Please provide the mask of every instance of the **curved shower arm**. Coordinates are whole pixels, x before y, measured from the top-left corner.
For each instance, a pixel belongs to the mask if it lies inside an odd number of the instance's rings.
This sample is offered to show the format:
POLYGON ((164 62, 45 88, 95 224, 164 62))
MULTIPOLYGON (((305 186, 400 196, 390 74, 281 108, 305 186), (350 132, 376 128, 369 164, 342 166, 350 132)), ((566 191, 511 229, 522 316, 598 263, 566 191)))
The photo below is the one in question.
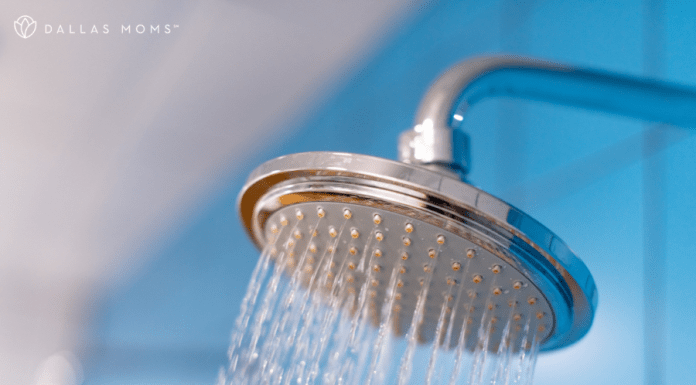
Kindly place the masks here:
POLYGON ((696 127, 696 89, 675 84, 600 71, 577 68, 518 56, 490 56, 465 61, 451 68, 433 83, 420 104, 415 122, 415 127, 401 134, 399 146, 399 157, 401 161, 453 171, 465 175, 469 168, 468 137, 457 129, 470 106, 488 97, 499 96, 541 101, 614 113, 635 118, 687 127, 696 127))

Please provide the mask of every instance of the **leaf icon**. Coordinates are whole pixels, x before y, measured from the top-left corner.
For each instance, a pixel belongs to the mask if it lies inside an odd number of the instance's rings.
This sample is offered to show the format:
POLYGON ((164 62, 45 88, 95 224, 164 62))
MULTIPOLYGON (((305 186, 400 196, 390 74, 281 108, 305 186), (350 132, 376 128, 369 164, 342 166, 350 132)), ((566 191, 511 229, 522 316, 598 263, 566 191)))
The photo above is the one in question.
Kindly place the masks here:
POLYGON ((29 16, 24 15, 18 18, 14 23, 14 27, 17 34, 21 37, 26 39, 33 35, 36 30, 36 22, 29 16))

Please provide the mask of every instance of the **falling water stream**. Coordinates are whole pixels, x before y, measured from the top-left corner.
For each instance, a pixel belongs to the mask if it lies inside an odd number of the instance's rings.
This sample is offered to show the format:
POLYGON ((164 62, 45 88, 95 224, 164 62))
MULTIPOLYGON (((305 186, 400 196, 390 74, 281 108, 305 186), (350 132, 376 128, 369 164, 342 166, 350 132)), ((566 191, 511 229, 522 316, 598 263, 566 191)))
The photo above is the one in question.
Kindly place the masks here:
MULTIPOLYGON (((322 217, 307 225, 286 223, 275 228, 255 267, 232 334, 228 367, 221 369, 217 385, 240 384, 306 385, 311 384, 450 384, 531 384, 539 343, 534 314, 520 314, 511 299, 509 308, 494 310, 493 305, 474 318, 474 300, 494 296, 493 292, 472 293, 454 279, 445 292, 433 292, 431 284, 436 266, 425 265, 418 287, 412 287, 416 299, 413 314, 403 314, 406 310, 399 305, 403 282, 404 264, 398 263, 382 273, 374 261, 382 254, 375 244, 382 235, 376 228, 364 236, 366 240, 358 249, 345 240, 349 231, 348 219, 330 230, 331 237, 318 237, 323 225, 322 217), (422 326, 425 322, 426 302, 440 296, 430 322, 436 323, 431 339, 423 337, 422 326), (383 284, 384 295, 378 297, 374 288, 383 284), (498 330, 499 340, 492 341, 493 330, 498 330), (377 282, 378 272, 389 281, 377 282), (411 321, 400 330, 404 320, 411 321)), ((461 265, 460 277, 469 274, 469 262, 461 265)))

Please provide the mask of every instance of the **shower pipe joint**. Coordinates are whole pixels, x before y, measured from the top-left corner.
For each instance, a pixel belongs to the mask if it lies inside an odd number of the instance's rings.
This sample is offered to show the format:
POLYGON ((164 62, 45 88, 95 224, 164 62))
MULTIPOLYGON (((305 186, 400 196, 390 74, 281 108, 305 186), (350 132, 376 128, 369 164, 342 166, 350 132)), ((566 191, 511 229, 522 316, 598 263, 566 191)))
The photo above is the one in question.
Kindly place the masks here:
POLYGON ((506 55, 498 55, 470 59, 454 66, 434 82, 422 100, 416 116, 413 128, 402 133, 399 139, 399 161, 427 167, 446 174, 456 174, 464 180, 470 169, 469 135, 457 129, 461 124, 469 108, 474 104, 488 97, 509 97, 540 101, 613 113, 645 120, 689 127, 696 127, 696 89, 680 85, 601 71, 584 69, 525 57, 506 55))

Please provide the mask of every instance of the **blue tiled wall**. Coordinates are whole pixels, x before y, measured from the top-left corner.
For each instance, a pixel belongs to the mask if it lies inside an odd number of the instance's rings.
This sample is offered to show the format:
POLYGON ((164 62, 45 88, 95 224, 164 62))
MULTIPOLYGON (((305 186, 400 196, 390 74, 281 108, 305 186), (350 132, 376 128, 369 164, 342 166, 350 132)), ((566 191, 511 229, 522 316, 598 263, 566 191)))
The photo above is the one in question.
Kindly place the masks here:
MULTIPOLYGON (((469 178, 477 185, 523 209, 559 235, 583 259, 593 274, 599 290, 599 306, 593 328, 583 340, 568 348, 539 357, 536 384, 644 383, 646 362, 664 363, 663 384, 689 384, 696 352, 689 341, 696 341, 693 325, 696 306, 696 260, 693 256, 696 206, 692 197, 696 195, 696 139, 690 134, 667 135, 674 143, 659 153, 664 165, 658 172, 662 194, 661 202, 646 202, 646 174, 642 146, 644 130, 649 127, 635 120, 550 105, 507 100, 490 100, 474 107, 464 124, 472 139, 473 170, 469 178), (653 332, 644 318, 644 287, 654 283, 644 277, 644 246, 650 225, 664 231, 664 295, 657 298, 664 303, 664 351, 645 352, 643 334, 653 332), (653 207, 663 207, 658 213, 664 223, 645 223, 644 216, 653 207)), ((443 2, 424 13, 418 14, 378 51, 338 84, 331 97, 313 107, 309 115, 291 124, 301 128, 296 136, 273 143, 254 159, 241 160, 247 172, 264 160, 287 153, 314 150, 336 150, 396 158, 396 135, 411 124, 417 104, 430 82, 447 67, 469 56, 503 51, 637 75, 643 74, 647 61, 658 61, 664 70, 658 77, 696 85, 696 6, 673 2, 652 9, 637 1, 590 2, 582 1, 485 2, 443 2), (665 45, 653 56, 646 57, 645 34, 663 33, 665 45), (659 29, 646 31, 644 20, 656 9, 664 16, 659 29)), ((87 383, 213 383, 218 367, 225 363, 229 334, 257 254, 241 229, 234 205, 246 173, 230 176, 228 187, 190 219, 189 225, 156 249, 153 261, 130 284, 102 301, 95 322, 96 343, 86 364, 87 383)))

